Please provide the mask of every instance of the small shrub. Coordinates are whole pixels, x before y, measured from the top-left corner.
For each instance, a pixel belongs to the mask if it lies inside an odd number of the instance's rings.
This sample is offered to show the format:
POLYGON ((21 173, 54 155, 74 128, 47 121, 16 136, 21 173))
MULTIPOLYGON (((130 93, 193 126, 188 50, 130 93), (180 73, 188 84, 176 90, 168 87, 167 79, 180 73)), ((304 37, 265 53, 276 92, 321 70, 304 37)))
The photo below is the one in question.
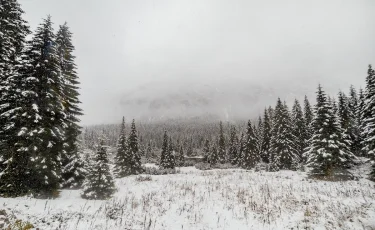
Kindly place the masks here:
POLYGON ((311 216, 311 212, 307 207, 304 214, 305 217, 310 217, 311 216))
POLYGON ((122 202, 119 200, 114 199, 111 203, 107 203, 104 210, 106 217, 112 220, 114 220, 118 218, 123 214, 123 210, 126 209, 127 202, 122 202))
POLYGON ((152 177, 149 175, 145 176, 137 176, 135 180, 138 182, 151 181, 152 181, 152 177))
POLYGON ((8 227, 7 230, 29 230, 34 228, 34 227, 31 223, 27 222, 23 222, 22 220, 16 220, 13 224, 8 227))

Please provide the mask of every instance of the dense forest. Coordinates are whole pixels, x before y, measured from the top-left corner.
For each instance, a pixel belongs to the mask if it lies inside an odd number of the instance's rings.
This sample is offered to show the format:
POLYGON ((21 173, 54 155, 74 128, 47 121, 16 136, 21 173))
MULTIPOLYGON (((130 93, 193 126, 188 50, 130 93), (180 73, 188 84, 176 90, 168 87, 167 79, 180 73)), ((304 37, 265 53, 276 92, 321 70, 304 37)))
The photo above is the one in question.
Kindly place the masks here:
MULTIPOLYGON (((304 170, 305 166, 311 168, 310 174, 319 178, 335 177, 348 175, 347 169, 357 163, 356 158, 363 157, 375 160, 375 71, 369 65, 364 90, 352 87, 346 92, 340 92, 336 95, 327 95, 321 85, 317 88, 315 105, 311 104, 307 96, 303 102, 295 100, 291 108, 279 97, 274 105, 265 107, 264 112, 257 118, 249 118, 249 121, 223 122, 208 118, 197 118, 185 120, 168 120, 157 123, 127 121, 126 114, 119 114, 119 125, 100 125, 81 128, 80 123, 79 79, 75 62, 72 34, 66 22, 54 31, 51 16, 46 17, 32 34, 26 21, 22 19, 23 12, 16 0, 0 0, 0 85, 1 89, 0 108, 0 196, 20 196, 31 193, 37 196, 56 196, 60 188, 83 188, 82 197, 88 199, 107 199, 115 190, 114 176, 118 178, 143 173, 142 163, 155 162, 169 174, 177 167, 184 166, 189 157, 200 156, 203 160, 195 167, 204 168, 237 167, 248 169, 258 168, 260 164, 267 171, 292 170, 304 170), (109 146, 115 149, 114 159, 108 157, 109 146)), ((375 163, 370 178, 375 180, 375 163)))

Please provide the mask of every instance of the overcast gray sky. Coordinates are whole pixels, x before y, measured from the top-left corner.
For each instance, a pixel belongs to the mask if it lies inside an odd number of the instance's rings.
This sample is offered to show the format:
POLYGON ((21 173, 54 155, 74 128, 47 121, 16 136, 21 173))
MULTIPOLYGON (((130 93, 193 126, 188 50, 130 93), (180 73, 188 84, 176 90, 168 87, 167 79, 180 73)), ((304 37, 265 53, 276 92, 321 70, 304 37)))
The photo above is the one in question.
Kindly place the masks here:
POLYGON ((19 0, 26 12, 25 18, 34 30, 45 16, 50 14, 56 26, 67 21, 74 35, 78 69, 81 82, 81 99, 85 115, 82 119, 84 124, 115 122, 127 112, 119 108, 123 95, 147 83, 158 84, 172 81, 171 85, 181 82, 213 82, 217 83, 231 81, 247 82, 286 89, 300 85, 310 93, 315 91, 318 81, 331 90, 345 89, 351 84, 358 86, 363 85, 368 64, 375 63, 375 0, 295 0, 291 1, 281 0, 256 1, 251 0, 79 0, 19 0))

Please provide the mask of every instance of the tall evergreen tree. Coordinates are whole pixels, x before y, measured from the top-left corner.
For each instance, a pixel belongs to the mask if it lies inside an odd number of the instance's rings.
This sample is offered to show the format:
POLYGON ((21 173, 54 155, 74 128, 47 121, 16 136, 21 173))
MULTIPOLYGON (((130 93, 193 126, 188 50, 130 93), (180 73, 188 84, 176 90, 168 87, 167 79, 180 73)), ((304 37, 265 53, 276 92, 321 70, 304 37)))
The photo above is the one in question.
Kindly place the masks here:
POLYGON ((246 169, 250 169, 254 167, 260 160, 260 156, 257 150, 257 142, 253 127, 249 119, 247 126, 246 133, 246 139, 245 146, 243 154, 241 161, 241 166, 246 169))
POLYGON ((300 160, 294 143, 295 139, 292 130, 292 124, 289 112, 286 105, 281 102, 279 97, 275 110, 274 117, 274 122, 272 130, 271 149, 270 166, 270 170, 274 171, 278 171, 280 169, 296 169, 297 165, 300 160))
POLYGON ((180 145, 179 152, 176 159, 176 166, 182 167, 183 165, 184 167, 185 160, 183 147, 184 146, 180 145))
POLYGON ((309 140, 312 138, 313 132, 312 122, 314 117, 313 111, 309 101, 307 97, 308 96, 305 96, 304 103, 304 118, 306 126, 306 131, 307 129, 306 136, 306 145, 310 144, 309 143, 309 140))
POLYGON ((368 74, 366 78, 366 89, 365 93, 364 104, 362 112, 362 132, 364 136, 364 139, 362 143, 364 154, 373 158, 374 158, 375 152, 375 95, 375 71, 373 70, 371 65, 369 65, 368 74))
POLYGON ((257 150, 258 154, 260 157, 263 156, 262 148, 263 144, 263 126, 263 121, 261 117, 262 116, 259 116, 258 120, 258 124, 256 127, 254 123, 253 127, 254 131, 257 142, 257 150))
POLYGON ((215 144, 219 141, 217 141, 213 143, 211 147, 211 151, 209 156, 208 159, 208 163, 212 166, 217 165, 215 164, 219 163, 219 158, 217 144, 215 144))
POLYGON ((110 171, 106 149, 104 145, 104 140, 102 137, 99 142, 94 160, 90 162, 89 171, 87 177, 84 182, 83 186, 83 190, 81 196, 85 199, 96 200, 109 199, 116 190, 113 178, 110 171))
POLYGON ((356 116, 358 113, 359 100, 357 92, 353 85, 351 85, 350 88, 349 92, 348 105, 350 112, 350 113, 352 116, 356 116))
POLYGON ((173 142, 171 137, 169 137, 169 144, 168 148, 169 154, 171 158, 172 169, 173 168, 175 168, 176 164, 176 163, 174 148, 173 142))
POLYGON ((343 130, 347 130, 350 128, 351 124, 351 116, 348 104, 348 99, 346 95, 342 92, 340 90, 338 97, 338 110, 337 112, 340 124, 343 130))
POLYGON ((79 106, 80 102, 78 98, 79 95, 78 90, 79 81, 76 72, 75 58, 73 55, 74 47, 72 43, 72 35, 66 23, 60 27, 56 37, 56 47, 61 74, 63 79, 62 84, 62 91, 61 93, 64 110, 66 117, 65 121, 66 125, 65 129, 64 150, 62 154, 62 171, 63 185, 68 186, 67 181, 73 181, 82 180, 80 164, 75 164, 75 167, 71 167, 72 163, 79 160, 77 141, 78 137, 81 133, 80 129, 78 116, 82 115, 82 111, 79 106))
POLYGON ((237 165, 242 167, 243 163, 242 164, 244 157, 245 159, 245 152, 247 137, 246 139, 244 133, 241 133, 241 134, 238 144, 238 161, 237 165))
POLYGON ((142 172, 141 161, 141 157, 139 152, 138 141, 138 137, 136 128, 135 124, 135 120, 133 119, 130 132, 128 139, 128 147, 127 149, 129 153, 129 156, 131 156, 130 167, 130 171, 133 176, 142 172))
POLYGON ((271 124, 271 120, 268 114, 268 112, 265 108, 264 112, 263 123, 263 133, 262 137, 263 137, 262 145, 262 149, 261 153, 262 153, 261 157, 264 163, 269 163, 270 151, 270 145, 272 133, 271 130, 272 125, 271 124))
POLYGON ((332 99, 329 95, 328 97, 328 102, 331 104, 333 111, 334 114, 338 114, 338 104, 336 100, 337 99, 333 97, 332 99))
POLYGON ((193 154, 193 138, 191 137, 188 143, 187 156, 192 156, 193 154))
POLYGON ((205 161, 207 161, 208 162, 210 154, 210 143, 208 139, 206 139, 205 142, 203 149, 203 154, 205 161))
POLYGON ((350 148, 351 151, 353 142, 355 139, 353 131, 354 121, 352 118, 351 112, 349 106, 349 101, 347 97, 343 92, 339 92, 338 99, 338 103, 337 107, 338 107, 337 111, 338 119, 340 126, 343 132, 342 135, 343 141, 345 141, 350 148))
POLYGON ((28 99, 29 95, 35 93, 29 89, 26 84, 28 80, 22 75, 22 67, 27 64, 28 58, 24 55, 25 39, 30 32, 25 20, 22 19, 23 11, 16 0, 1 0, 0 3, 0 195, 9 196, 15 196, 22 195, 28 192, 29 188, 28 179, 29 171, 27 166, 30 158, 26 149, 20 149, 21 136, 17 136, 23 128, 23 124, 27 122, 26 118, 22 116, 27 108, 31 108, 28 99))
POLYGON ((274 107, 273 109, 272 106, 269 106, 269 108, 267 110, 269 118, 271 122, 271 126, 273 124, 273 120, 275 111, 274 107))
POLYGON ((363 155, 364 151, 364 141, 365 137, 364 126, 363 116, 365 104, 365 96, 363 91, 362 88, 361 88, 359 92, 358 101, 357 121, 358 129, 358 153, 359 155, 363 155))
POLYGON ((310 144, 309 149, 306 153, 307 157, 307 164, 313 168, 312 173, 321 175, 332 176, 335 170, 344 168, 349 160, 354 156, 349 150, 347 145, 342 138, 342 131, 336 115, 333 110, 332 105, 328 101, 328 99, 320 84, 317 92, 317 103, 315 107, 315 116, 313 122, 314 134, 310 144))
POLYGON ((360 103, 359 105, 359 100, 357 92, 353 85, 350 88, 350 96, 348 99, 348 106, 350 117, 350 124, 351 124, 350 128, 350 132, 351 136, 350 135, 351 147, 351 152, 355 154, 356 155, 360 155, 361 151, 361 136, 360 131, 361 133, 360 127, 359 118, 358 120, 360 114, 359 109, 360 103))
POLYGON ((114 173, 117 178, 121 178, 127 176, 131 174, 131 166, 132 156, 128 150, 126 134, 125 129, 125 118, 123 117, 121 126, 120 133, 118 140, 117 148, 117 152, 114 161, 115 159, 114 165, 115 165, 114 169, 114 173))
POLYGON ((227 158, 226 149, 225 139, 224 134, 223 125, 221 121, 220 122, 219 126, 220 130, 219 135, 218 147, 218 151, 219 163, 223 164, 226 163, 227 158))
POLYGON ((173 169, 174 167, 174 163, 173 158, 171 155, 170 149, 169 148, 167 131, 165 131, 164 134, 163 138, 163 142, 161 156, 159 166, 164 169, 173 169))
POLYGON ((304 117, 303 118, 303 113, 302 108, 298 100, 296 98, 292 109, 292 130, 293 134, 295 137, 295 144, 300 160, 302 160, 302 156, 306 147, 307 147, 306 142, 308 138, 307 129, 304 117))
MULTIPOLYGON (((374 162, 375 158, 375 101, 375 71, 373 70, 371 65, 369 65, 368 74, 366 78, 366 89, 361 117, 362 123, 361 129, 363 137, 362 143, 364 155, 370 157, 374 162)), ((373 165, 373 169, 370 175, 370 179, 375 180, 375 162, 373 165)))
POLYGON ((32 170, 29 180, 30 186, 35 192, 50 193, 59 188, 61 177, 61 163, 60 159, 63 148, 65 121, 66 117, 62 101, 62 97, 63 79, 61 78, 60 69, 56 47, 54 43, 55 37, 53 30, 51 18, 49 16, 37 29, 32 40, 28 44, 28 48, 26 54, 29 59, 29 63, 26 67, 24 73, 26 77, 28 85, 37 94, 31 93, 28 98, 29 102, 28 107, 24 108, 26 110, 24 115, 29 121, 25 123, 18 136, 27 142, 19 143, 22 152, 26 150, 31 157, 29 162, 29 166, 32 170))
POLYGON ((153 157, 153 152, 151 142, 150 140, 147 145, 146 154, 146 158, 147 160, 151 159, 152 155, 153 157))
POLYGON ((238 163, 238 151, 237 147, 238 143, 238 138, 236 133, 236 129, 233 125, 231 128, 230 139, 228 154, 229 156, 229 162, 233 165, 237 165, 238 163))

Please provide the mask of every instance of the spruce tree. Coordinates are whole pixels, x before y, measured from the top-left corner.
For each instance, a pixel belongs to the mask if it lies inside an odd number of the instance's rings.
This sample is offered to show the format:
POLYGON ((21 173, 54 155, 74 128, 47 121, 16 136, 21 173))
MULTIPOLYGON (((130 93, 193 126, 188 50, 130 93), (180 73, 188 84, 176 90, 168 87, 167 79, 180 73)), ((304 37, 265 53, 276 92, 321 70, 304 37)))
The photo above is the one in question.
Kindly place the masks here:
POLYGON ((268 114, 268 112, 265 108, 264 112, 263 123, 263 133, 262 138, 263 136, 262 146, 261 150, 262 149, 261 153, 262 153, 261 157, 264 163, 269 163, 270 151, 270 144, 272 135, 271 130, 272 125, 271 124, 271 120, 268 114))
POLYGON ((173 142, 171 137, 169 137, 169 144, 168 149, 171 160, 170 163, 172 166, 172 168, 175 168, 176 164, 176 161, 174 153, 175 153, 174 150, 173 142))
POLYGON ((54 44, 55 37, 53 30, 51 18, 47 17, 40 25, 37 29, 33 38, 29 41, 26 53, 29 63, 26 67, 24 73, 28 82, 28 87, 32 88, 36 94, 31 93, 28 98, 29 102, 23 115, 29 120, 23 127, 18 136, 26 142, 19 143, 22 150, 26 150, 31 157, 29 163, 32 172, 30 173, 29 184, 33 191, 49 194, 59 188, 61 179, 61 154, 63 150, 64 133, 66 116, 64 112, 62 97, 63 79, 61 78, 60 69, 55 43, 54 44))
MULTIPOLYGON (((349 106, 349 101, 347 97, 343 92, 339 92, 338 98, 338 102, 337 107, 338 107, 337 112, 338 120, 341 128, 343 132, 342 135, 343 141, 345 141, 348 146, 352 147, 352 144, 355 139, 353 131, 354 122, 352 118, 351 112, 349 106)), ((350 148, 351 151, 353 149, 351 148, 350 148)))
POLYGON ((357 120, 358 132, 358 155, 359 155, 363 156, 364 150, 363 152, 364 147, 363 145, 365 137, 365 133, 363 129, 365 126, 364 127, 363 115, 365 103, 365 96, 363 91, 361 87, 359 91, 358 102, 357 120))
POLYGON ((219 164, 219 159, 218 150, 216 142, 219 142, 217 141, 213 143, 211 147, 211 151, 209 156, 208 158, 208 162, 211 166, 215 166, 218 162, 219 164))
POLYGON ((66 178, 63 180, 62 186, 63 188, 67 188, 74 189, 81 188, 85 178, 87 174, 87 172, 85 168, 85 163, 83 159, 82 158, 82 154, 80 150, 79 152, 79 146, 77 146, 77 152, 75 152, 73 156, 72 154, 69 159, 68 164, 65 165, 63 169, 64 174, 62 175, 66 178))
POLYGON ((328 102, 331 104, 333 111, 334 114, 338 114, 338 104, 336 100, 337 99, 333 97, 332 99, 329 95, 328 97, 328 102))
POLYGON ((261 117, 259 115, 258 122, 258 126, 253 125, 253 128, 257 142, 257 150, 258 154, 260 157, 263 156, 262 148, 263 144, 263 121, 261 117))
POLYGON ((125 118, 123 117, 121 126, 120 133, 118 140, 117 148, 117 152, 114 161, 115 159, 114 165, 115 165, 114 169, 114 173, 117 178, 121 178, 127 176, 131 174, 131 168, 132 156, 128 150, 126 134, 125 129, 125 118))
POLYGON ((314 117, 313 111, 309 101, 307 97, 308 96, 305 96, 304 103, 304 118, 306 126, 306 146, 309 145, 309 140, 312 138, 313 132, 312 122, 314 117))
MULTIPOLYGON (((370 157, 374 162, 375 160, 375 103, 375 71, 373 70, 371 65, 369 65, 368 74, 366 78, 366 90, 365 92, 363 108, 361 112, 362 118, 361 116, 362 124, 361 129, 362 131, 363 139, 362 143, 364 155, 370 157)), ((373 164, 373 169, 370 175, 370 179, 375 180, 375 161, 373 164)))
POLYGON ((224 134, 223 125, 221 121, 220 122, 219 127, 220 129, 219 134, 218 147, 218 151, 219 163, 223 164, 226 163, 227 158, 226 149, 225 139, 224 134))
POLYGON ((348 103, 348 99, 346 95, 342 92, 340 91, 338 95, 338 108, 337 112, 339 120, 341 127, 343 130, 347 130, 350 128, 351 124, 351 117, 349 108, 348 103))
POLYGON ((233 126, 232 125, 230 136, 230 140, 228 153, 229 157, 229 162, 233 165, 237 165, 238 163, 238 150, 237 148, 238 144, 238 140, 236 132, 236 128, 233 126))
POLYGON ((362 113, 362 132, 364 136, 364 140, 362 141, 363 149, 365 155, 374 158, 375 152, 375 140, 374 142, 375 136, 375 71, 373 70, 371 65, 369 65, 368 74, 366 78, 366 88, 363 108, 362 113))
POLYGON ((176 166, 181 167, 183 167, 185 162, 184 152, 183 147, 184 146, 180 145, 179 152, 176 159, 176 166))
POLYGON ((275 109, 271 107, 273 106, 269 106, 269 108, 267 110, 269 118, 271 122, 271 127, 273 125, 273 121, 275 110, 275 109))
POLYGON ((351 137, 350 135, 351 147, 351 152, 355 154, 356 155, 360 155, 361 151, 361 136, 360 131, 361 133, 360 127, 359 118, 358 120, 360 114, 359 109, 359 100, 357 92, 353 85, 350 88, 350 96, 348 99, 348 106, 350 117, 350 125, 351 123, 350 131, 351 137))
POLYGON ((188 144, 187 155, 188 156, 192 156, 193 154, 193 138, 191 137, 188 144))
POLYGON ((139 151, 138 142, 138 137, 136 128, 135 124, 135 120, 133 119, 130 132, 128 139, 128 145, 127 149, 129 153, 127 154, 131 157, 130 162, 130 172, 133 176, 142 172, 141 159, 139 151))
POLYGON ((260 156, 257 150, 257 142, 253 127, 249 119, 247 126, 246 133, 246 140, 244 148, 243 155, 241 161, 241 166, 246 169, 250 169, 254 167, 260 160, 260 156))
POLYGON ((283 104, 279 98, 275 109, 274 116, 274 123, 272 129, 271 147, 270 164, 270 171, 277 171, 280 169, 296 169, 297 165, 300 160, 295 145, 295 137, 292 131, 292 124, 289 112, 287 107, 285 103, 283 104))
POLYGON ((206 162, 208 162, 210 154, 210 143, 208 139, 206 139, 205 142, 203 149, 203 155, 206 162))
POLYGON ((110 198, 116 190, 113 178, 110 172, 107 155, 106 149, 104 145, 104 140, 105 139, 101 138, 97 147, 96 156, 95 154, 94 160, 90 162, 90 166, 88 170, 88 174, 85 180, 83 185, 82 198, 92 200, 102 200, 110 198))
POLYGON ((163 141, 162 148, 161 156, 159 166, 163 169, 173 169, 174 167, 173 157, 171 156, 170 147, 169 147, 167 131, 164 131, 163 141))
POLYGON ((350 111, 350 115, 352 116, 352 119, 357 117, 358 116, 359 100, 357 92, 353 85, 351 85, 350 88, 348 102, 348 107, 350 111))
POLYGON ((20 134, 25 124, 29 124, 27 119, 23 115, 27 109, 31 109, 31 104, 28 99, 29 95, 34 94, 33 89, 27 86, 28 79, 23 76, 22 67, 28 63, 28 58, 24 55, 25 39, 30 32, 25 20, 22 19, 23 11, 16 0, 1 0, 0 3, 0 138, 0 195, 7 196, 18 196, 27 193, 29 190, 28 176, 30 172, 27 166, 30 159, 29 153, 24 145, 20 144, 25 142, 20 134))
POLYGON ((306 153, 308 166, 313 167, 312 173, 320 175, 329 176, 333 175, 336 170, 346 167, 348 160, 352 158, 353 154, 349 150, 348 146, 343 140, 342 130, 337 117, 332 108, 332 104, 328 102, 328 99, 320 84, 317 93, 317 102, 315 106, 315 116, 313 122, 314 134, 310 143, 309 149, 306 153))
POLYGON ((153 157, 153 152, 151 144, 151 140, 150 140, 147 145, 146 154, 146 159, 149 160, 153 157))
POLYGON ((82 175, 80 175, 80 164, 75 164, 75 167, 72 167, 72 162, 77 162, 79 159, 77 141, 78 137, 81 133, 80 129, 78 116, 82 116, 82 111, 79 106, 80 102, 78 98, 79 94, 78 92, 79 84, 78 77, 76 73, 75 58, 73 55, 74 49, 72 42, 72 35, 66 23, 60 27, 56 37, 56 47, 61 74, 63 79, 62 86, 62 100, 66 117, 65 121, 66 125, 65 129, 64 150, 62 153, 62 175, 64 187, 69 186, 68 181, 82 181, 82 175))
POLYGON ((241 134, 238 144, 238 161, 237 165, 241 167, 242 167, 243 163, 243 159, 245 158, 244 154, 245 154, 246 143, 246 139, 243 132, 242 134, 241 132, 241 134))
POLYGON ((303 115, 302 107, 297 99, 296 98, 292 109, 292 130, 293 134, 295 137, 295 144, 300 160, 302 160, 302 156, 306 147, 307 147, 306 142, 307 138, 308 140, 307 129, 306 124, 303 115))

